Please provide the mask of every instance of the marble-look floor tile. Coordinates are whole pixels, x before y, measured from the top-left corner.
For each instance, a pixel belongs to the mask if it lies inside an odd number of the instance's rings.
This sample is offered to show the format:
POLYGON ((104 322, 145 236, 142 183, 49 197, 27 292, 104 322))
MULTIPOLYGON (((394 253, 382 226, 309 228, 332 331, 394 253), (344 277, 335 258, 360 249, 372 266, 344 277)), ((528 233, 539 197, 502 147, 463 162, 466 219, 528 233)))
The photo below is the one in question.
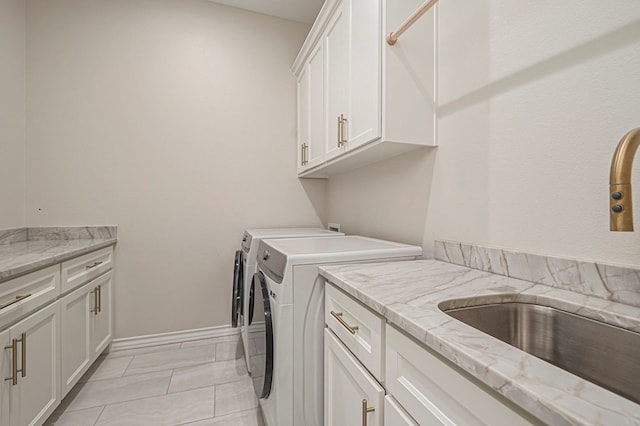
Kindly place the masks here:
POLYGON ((223 336, 212 338, 203 339, 190 341, 182 343, 181 347, 183 348, 213 344, 219 343, 230 342, 236 342, 240 341, 240 334, 232 334, 234 335, 223 336))
POLYGON ((107 406, 100 416, 96 425, 139 426, 167 426, 188 423, 213 417, 214 411, 214 387, 200 389, 126 402, 107 406))
POLYGON ((215 359, 216 345, 199 346, 153 353, 149 353, 135 356, 125 373, 126 376, 155 371, 178 368, 213 362, 215 359))
POLYGON ((231 382, 241 380, 248 375, 243 358, 238 360, 224 361, 216 362, 178 369, 174 370, 169 388, 169 393, 177 392, 231 382))
POLYGON ((241 341, 240 340, 236 342, 227 342, 217 343, 215 347, 215 355, 217 361, 232 360, 242 358, 244 354, 241 341))
POLYGON ((128 356, 126 357, 110 358, 104 357, 100 357, 89 369, 81 379, 81 382, 122 377, 133 358, 133 356, 128 356))
POLYGON ((131 356, 167 351, 179 349, 182 343, 175 343, 173 344, 162 345, 156 346, 152 346, 140 348, 122 350, 112 351, 106 355, 108 359, 109 358, 113 358, 131 356))
POLYGON ((111 404, 165 394, 168 388, 172 370, 163 371, 124 377, 113 379, 107 379, 87 382, 74 389, 73 393, 77 393, 72 398, 67 410, 72 411, 111 404))
POLYGON ((258 404, 251 379, 245 376, 242 380, 216 386, 215 413, 216 417, 256 408, 258 404))
POLYGON ((55 413, 45 422, 45 426, 90 426, 95 424, 104 407, 96 407, 94 408, 85 409, 77 411, 64 412, 59 415, 55 413))
POLYGON ((183 426, 264 426, 264 422, 261 414, 257 408, 253 410, 245 411, 237 413, 216 417, 192 423, 186 424, 183 426))

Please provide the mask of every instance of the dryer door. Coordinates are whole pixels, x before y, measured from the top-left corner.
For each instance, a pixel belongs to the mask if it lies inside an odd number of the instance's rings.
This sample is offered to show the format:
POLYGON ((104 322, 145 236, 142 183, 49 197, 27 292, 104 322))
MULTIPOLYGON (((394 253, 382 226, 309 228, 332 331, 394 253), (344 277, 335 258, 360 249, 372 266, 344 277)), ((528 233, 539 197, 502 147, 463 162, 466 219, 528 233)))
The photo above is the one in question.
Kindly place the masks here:
POLYGON ((244 291, 243 286, 244 282, 243 277, 243 254, 242 250, 237 250, 235 253, 234 268, 232 295, 232 317, 231 319, 232 327, 237 327, 240 318, 243 313, 243 297, 244 291))
POLYGON ((248 342, 250 358, 250 370, 255 392, 258 398, 267 398, 270 393, 273 374, 274 358, 272 312, 266 280, 264 275, 260 270, 253 275, 251 286, 249 303, 250 307, 248 333, 248 342))

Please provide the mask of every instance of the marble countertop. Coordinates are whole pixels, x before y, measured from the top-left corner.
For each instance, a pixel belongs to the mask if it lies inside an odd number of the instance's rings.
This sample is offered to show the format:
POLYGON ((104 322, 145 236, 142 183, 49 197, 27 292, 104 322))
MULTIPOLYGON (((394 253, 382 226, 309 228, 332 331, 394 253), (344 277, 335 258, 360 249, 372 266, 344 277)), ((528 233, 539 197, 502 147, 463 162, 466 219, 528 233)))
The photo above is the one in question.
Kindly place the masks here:
POLYGON ((478 297, 482 297, 482 303, 508 301, 536 302, 640 332, 640 308, 552 287, 434 260, 323 266, 319 272, 331 282, 381 315, 388 321, 439 353, 507 398, 548 424, 623 425, 640 424, 640 406, 605 389, 589 382, 498 340, 448 316, 440 310, 439 305, 449 308, 479 305, 478 297))
POLYGON ((95 250, 115 244, 117 238, 96 238, 91 239, 49 240, 30 240, 0 245, 0 282, 46 267, 95 250))

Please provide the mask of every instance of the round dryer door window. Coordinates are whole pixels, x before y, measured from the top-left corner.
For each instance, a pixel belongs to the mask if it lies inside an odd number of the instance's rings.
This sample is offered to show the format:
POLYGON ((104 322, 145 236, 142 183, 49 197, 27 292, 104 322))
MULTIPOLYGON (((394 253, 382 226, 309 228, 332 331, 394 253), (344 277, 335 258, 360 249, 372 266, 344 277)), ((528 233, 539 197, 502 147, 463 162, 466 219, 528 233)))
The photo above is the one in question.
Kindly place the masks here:
POLYGON ((244 282, 243 276, 244 272, 243 261, 243 252, 240 250, 235 251, 233 283, 232 292, 232 327, 237 327, 240 318, 243 313, 243 302, 244 282))
POLYGON ((249 311, 248 342, 250 357, 250 368, 254 389, 258 398, 264 398, 268 397, 270 392, 273 374, 273 335, 272 312, 266 280, 264 274, 259 270, 253 277, 250 289, 249 304, 249 311))

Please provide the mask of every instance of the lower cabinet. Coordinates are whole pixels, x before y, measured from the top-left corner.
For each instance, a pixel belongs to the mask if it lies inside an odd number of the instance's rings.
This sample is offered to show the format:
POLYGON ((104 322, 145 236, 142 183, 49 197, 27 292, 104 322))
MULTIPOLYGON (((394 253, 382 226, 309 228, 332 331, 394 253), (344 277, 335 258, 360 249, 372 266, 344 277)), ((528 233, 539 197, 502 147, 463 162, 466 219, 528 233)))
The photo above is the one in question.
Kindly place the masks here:
POLYGON ((411 417, 398 403, 394 398, 389 395, 385 396, 384 409, 384 425, 403 426, 419 426, 411 417))
POLYGON ((332 285, 328 285, 325 294, 325 372, 325 426, 352 425, 400 426, 409 425, 485 425, 498 426, 541 425, 540 421, 449 361, 388 323, 376 332, 376 339, 372 339, 371 327, 363 327, 359 318, 364 318, 363 310, 370 310, 358 301, 332 285), (360 359, 361 352, 365 361, 379 358, 384 363, 381 369, 360 359), (368 346, 370 350, 362 352, 355 343, 356 339, 361 344, 375 342, 368 346), (372 372, 383 371, 378 383, 372 372), (344 323, 349 326, 349 335, 343 332, 344 323))
POLYGON ((64 297, 60 300, 62 329, 61 334, 61 393, 63 397, 74 386, 111 341, 112 333, 112 323, 111 306, 112 272, 110 271, 88 283, 64 297))
POLYGON ((90 334, 90 320, 93 306, 92 289, 88 284, 72 292, 60 300, 61 318, 61 392, 63 396, 78 382, 81 377, 89 368, 91 361, 90 334))
POLYGON ((44 424, 60 402, 112 340, 112 308, 113 272, 111 268, 97 277, 94 269, 105 262, 95 260, 96 255, 109 257, 108 269, 111 265, 112 248, 83 256, 83 266, 78 274, 69 274, 68 283, 72 283, 78 287, 67 294, 60 291, 60 264, 1 283, 0 310, 0 426, 38 426, 44 424), (91 281, 83 283, 76 275, 91 281))
POLYGON ((8 424, 4 418, 2 424, 16 426, 42 424, 56 408, 60 400, 58 385, 59 363, 58 337, 59 333, 59 304, 56 302, 40 310, 14 325, 4 332, 3 345, 4 350, 2 366, 3 376, 2 416, 9 414, 8 424), (10 407, 5 411, 6 404, 10 407))
POLYGON ((372 426, 382 426, 383 410, 385 391, 371 375, 329 329, 325 329, 325 426, 355 425, 372 426))
POLYGON ((12 384, 5 379, 11 377, 11 370, 12 354, 10 348, 11 343, 10 334, 10 330, 6 330, 0 333, 0 349, 3 349, 0 358, 0 425, 9 425, 10 423, 9 411, 11 403, 10 393, 12 384))
POLYGON ((91 287, 94 303, 93 314, 90 321, 91 362, 93 362, 107 347, 112 342, 113 328, 112 302, 113 284, 112 272, 111 271, 90 282, 87 286, 91 287))

